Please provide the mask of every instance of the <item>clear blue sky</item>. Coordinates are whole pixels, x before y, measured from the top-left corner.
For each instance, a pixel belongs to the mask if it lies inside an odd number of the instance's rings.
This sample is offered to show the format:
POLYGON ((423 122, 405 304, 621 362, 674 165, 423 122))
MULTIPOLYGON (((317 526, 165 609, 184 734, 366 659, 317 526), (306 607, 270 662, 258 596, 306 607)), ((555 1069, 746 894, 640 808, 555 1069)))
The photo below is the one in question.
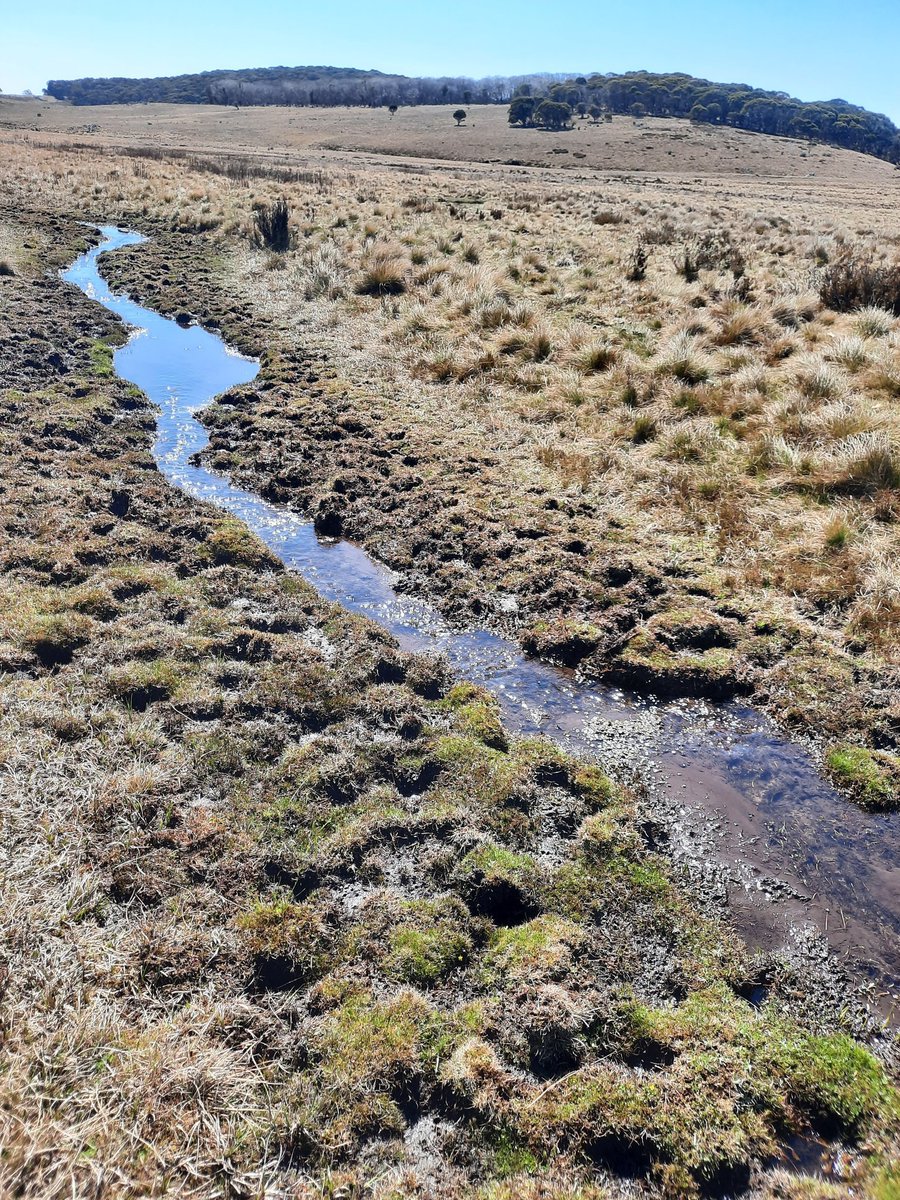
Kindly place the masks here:
POLYGON ((414 75, 504 75, 543 71, 680 70, 724 82, 740 82, 788 91, 804 99, 843 98, 887 114, 900 124, 900 0, 637 0, 588 0, 584 3, 545 0, 347 0, 153 0, 137 5, 125 0, 0 0, 0 86, 4 91, 41 90, 48 79, 98 75, 160 75, 223 67, 320 64, 363 67, 414 75))

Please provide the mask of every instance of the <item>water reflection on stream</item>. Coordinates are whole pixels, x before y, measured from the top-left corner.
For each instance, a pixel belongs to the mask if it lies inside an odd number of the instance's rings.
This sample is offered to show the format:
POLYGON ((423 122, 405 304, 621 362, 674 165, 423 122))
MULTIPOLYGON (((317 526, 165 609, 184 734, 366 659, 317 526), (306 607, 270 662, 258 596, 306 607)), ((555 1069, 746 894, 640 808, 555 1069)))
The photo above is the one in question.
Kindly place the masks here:
POLYGON ((392 632, 406 649, 444 652, 457 673, 488 688, 500 698, 509 726, 527 734, 539 733, 620 773, 637 773, 676 816, 676 849, 695 872, 713 861, 728 864, 729 896, 739 925, 751 941, 764 946, 780 945, 789 926, 813 924, 870 980, 872 997, 887 1015, 900 985, 900 815, 868 815, 853 808, 822 778, 805 750, 779 737, 767 719, 743 706, 692 702, 659 702, 579 680, 573 673, 526 658, 516 644, 487 631, 453 632, 429 603, 396 592, 394 574, 351 542, 319 540, 310 521, 269 503, 190 461, 209 441, 194 415, 217 394, 254 378, 259 365, 230 351, 220 338, 196 326, 184 327, 124 297, 113 295, 97 269, 98 254, 145 240, 139 235, 104 226, 104 243, 80 257, 63 276, 136 329, 132 337, 115 355, 116 373, 140 387, 160 409, 155 456, 161 471, 186 493, 214 504, 244 521, 290 568, 298 571, 325 597, 368 616, 392 632))

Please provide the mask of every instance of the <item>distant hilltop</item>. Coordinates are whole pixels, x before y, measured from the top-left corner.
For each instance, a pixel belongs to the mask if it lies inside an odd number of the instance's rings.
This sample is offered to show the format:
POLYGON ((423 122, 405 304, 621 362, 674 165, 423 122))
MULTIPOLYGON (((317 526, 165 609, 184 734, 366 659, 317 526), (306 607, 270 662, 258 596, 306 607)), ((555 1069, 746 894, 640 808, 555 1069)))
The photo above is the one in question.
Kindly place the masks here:
POLYGON ((302 66, 223 70, 156 78, 89 78, 49 81, 45 90, 48 96, 77 105, 127 104, 153 102, 189 104, 323 106, 395 106, 453 104, 511 104, 510 122, 528 124, 527 105, 515 102, 530 98, 549 99, 582 114, 591 110, 637 117, 683 117, 699 123, 726 125, 755 132, 809 139, 871 155, 900 164, 900 130, 886 117, 840 99, 805 103, 783 92, 766 91, 743 84, 722 84, 680 73, 660 74, 642 71, 574 76, 544 74, 476 79, 464 77, 417 78, 353 68, 302 66))

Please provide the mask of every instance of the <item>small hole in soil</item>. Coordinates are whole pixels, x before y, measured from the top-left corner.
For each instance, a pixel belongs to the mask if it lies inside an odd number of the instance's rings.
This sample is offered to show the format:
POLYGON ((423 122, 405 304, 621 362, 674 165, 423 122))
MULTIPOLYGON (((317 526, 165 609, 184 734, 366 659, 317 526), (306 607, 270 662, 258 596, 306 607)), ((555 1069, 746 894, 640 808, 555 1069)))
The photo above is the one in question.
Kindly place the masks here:
POLYGON ((587 1152, 592 1161, 620 1177, 633 1179, 645 1176, 653 1166, 654 1156, 650 1146, 610 1133, 595 1140, 588 1148, 587 1152))
POLYGON ((407 1125, 414 1125, 422 1116, 421 1080, 416 1077, 405 1082, 394 1094, 394 1100, 400 1110, 407 1125))
POLYGON ((723 1163, 712 1167, 698 1177, 698 1182, 704 1195, 716 1197, 738 1197, 749 1189, 751 1173, 749 1163, 723 1163))
POLYGON ((661 1070, 673 1064, 676 1058, 676 1054, 670 1047, 651 1039, 641 1039, 634 1046, 624 1061, 628 1066, 641 1068, 645 1070, 661 1070))
POLYGON ((737 995, 744 999, 754 1008, 760 1008, 766 1003, 770 995, 773 981, 771 974, 767 971, 758 971, 757 973, 737 984, 734 989, 737 995))
POLYGON ((836 1156, 826 1141, 810 1132, 792 1135, 785 1143, 782 1152, 773 1162, 793 1174, 832 1181, 841 1179, 839 1173, 836 1169, 836 1156))
POLYGON ((318 874, 311 870, 296 872, 276 860, 268 860, 264 865, 264 871, 267 878, 273 883, 282 885, 290 890, 295 900, 302 900, 308 897, 319 885, 321 880, 318 874))
POLYGON ((395 786, 401 796, 409 798, 420 794, 428 789, 437 778, 440 772, 440 764, 433 761, 425 761, 418 769, 407 772, 409 773, 398 772, 394 779, 395 786))
POLYGON ((295 962, 284 956, 257 956, 254 963, 254 975, 256 984, 265 991, 279 991, 298 986, 303 982, 302 972, 295 962))
POLYGON ((165 688, 152 686, 137 688, 126 693, 122 698, 124 703, 136 712, 144 712, 151 704, 168 698, 168 692, 165 688))
POLYGON ((474 885, 466 899, 472 915, 489 917, 499 926, 516 926, 536 916, 539 911, 538 907, 524 896, 520 889, 506 880, 496 880, 474 885))
POLYGON ((540 1079, 549 1080, 560 1078, 578 1067, 581 1060, 574 1043, 574 1038, 570 1031, 551 1027, 540 1031, 530 1031, 528 1036, 529 1046, 529 1063, 532 1073, 540 1079))
POLYGON ((48 669, 70 663, 73 657, 73 649, 66 647, 58 647, 43 645, 35 648, 35 653, 42 666, 48 669))

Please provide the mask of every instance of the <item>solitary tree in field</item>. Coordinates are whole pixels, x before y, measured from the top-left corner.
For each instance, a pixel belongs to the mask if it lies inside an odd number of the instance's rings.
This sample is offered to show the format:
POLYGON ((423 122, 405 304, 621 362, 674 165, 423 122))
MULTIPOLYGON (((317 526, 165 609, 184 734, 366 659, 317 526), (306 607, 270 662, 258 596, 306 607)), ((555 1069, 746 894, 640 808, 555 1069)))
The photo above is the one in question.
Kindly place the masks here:
POLYGON ((465 110, 460 108, 455 111, 452 115, 457 124, 458 128, 466 118, 467 114, 465 110))
POLYGON ((395 104, 390 104, 388 111, 392 119, 398 110, 398 106, 395 104))
POLYGON ((510 104, 508 118, 509 124, 527 126, 531 124, 533 114, 537 105, 537 100, 530 96, 516 96, 510 104))
POLYGON ((549 100, 544 100, 534 112, 534 123, 550 130, 561 130, 569 127, 572 111, 570 106, 566 103, 549 100))
POLYGON ((589 115, 593 123, 597 124, 603 114, 601 108, 594 104, 589 110, 589 115))

